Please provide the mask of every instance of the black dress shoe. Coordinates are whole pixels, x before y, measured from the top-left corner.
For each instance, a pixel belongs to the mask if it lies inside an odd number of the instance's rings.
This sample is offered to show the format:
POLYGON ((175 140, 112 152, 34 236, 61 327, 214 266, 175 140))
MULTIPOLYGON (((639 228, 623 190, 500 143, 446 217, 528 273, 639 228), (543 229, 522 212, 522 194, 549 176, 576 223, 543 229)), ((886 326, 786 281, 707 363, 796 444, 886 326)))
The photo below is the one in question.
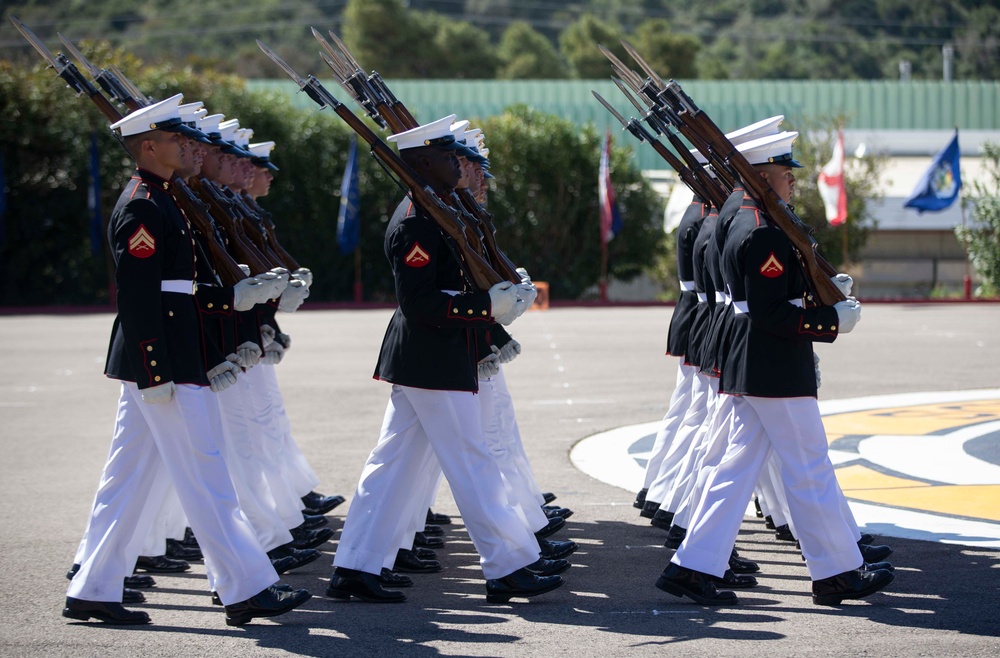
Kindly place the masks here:
POLYGON ((558 518, 567 519, 571 517, 574 512, 567 508, 563 508, 555 506, 542 506, 543 513, 545 514, 546 518, 558 518))
POLYGON ((277 574, 282 574, 295 567, 296 562, 294 558, 290 556, 280 557, 281 558, 270 559, 272 566, 277 574))
POLYGON ((769 515, 764 516, 765 526, 768 529, 774 530, 775 529, 775 525, 771 516, 769 515))
POLYGON ((311 598, 311 594, 305 589, 286 591, 280 590, 271 585, 249 599, 238 603, 225 606, 226 616, 226 624, 232 626, 241 626, 258 617, 271 617, 286 613, 300 606, 311 598))
POLYGON ((186 546, 174 539, 166 539, 166 551, 165 556, 172 559, 187 561, 196 561, 203 560, 203 555, 200 548, 186 546))
POLYGON ((537 539, 544 539, 556 533, 565 526, 565 520, 560 517, 548 519, 547 525, 534 533, 537 539))
POLYGON ((439 537, 430 537, 420 532, 416 532, 415 535, 413 545, 415 547, 421 547, 435 549, 439 549, 444 547, 444 540, 439 537))
POLYGON ((186 546, 198 548, 199 545, 193 531, 190 527, 186 527, 184 537, 180 542, 186 546))
POLYGON ((875 545, 859 544, 859 549, 863 558, 864 562, 873 563, 882 561, 894 552, 890 547, 883 545, 875 545))
POLYGON ((392 587, 409 587, 413 586, 413 580, 407 576, 400 574, 398 574, 386 568, 382 568, 381 572, 376 578, 381 585, 392 587))
POLYGON ((309 564, 318 559, 323 554, 315 549, 306 549, 302 550, 293 548, 288 545, 284 545, 267 552, 268 557, 272 560, 272 565, 277 560, 284 558, 290 558, 294 561, 292 565, 284 569, 284 571, 289 571, 300 568, 309 564))
POLYGON ((334 598, 348 601, 352 596, 366 602, 381 603, 397 603, 406 601, 406 595, 396 590, 387 590, 382 587, 375 575, 364 572, 340 568, 338 566, 331 577, 330 582, 325 595, 334 598))
POLYGON ((708 575, 671 563, 663 572, 657 581, 655 587, 679 597, 687 596, 696 602, 705 605, 733 605, 738 603, 738 598, 734 592, 725 590, 719 591, 708 575))
POLYGON ((775 527, 775 538, 780 541, 795 542, 796 540, 790 529, 788 523, 775 527))
POLYGON ((894 575, 891 571, 882 569, 871 571, 857 569, 842 573, 832 577, 815 581, 812 583, 813 602, 818 605, 838 605, 845 599, 857 599, 862 598, 880 590, 892 582, 894 575))
POLYGON ((871 545, 875 541, 875 537, 873 535, 866 533, 862 533, 860 538, 857 543, 860 544, 871 545))
POLYGON ((660 507, 660 503, 648 500, 646 500, 640 512, 640 516, 644 518, 652 519, 659 508, 660 507))
POLYGON ((659 508, 654 514, 653 518, 650 520, 650 524, 661 529, 669 531, 672 525, 672 522, 674 515, 673 513, 659 508))
POLYGON ((681 527, 676 525, 672 525, 669 530, 664 546, 675 551, 680 545, 686 536, 686 528, 681 527))
POLYGON ((488 603, 505 603, 515 597, 523 598, 535 596, 549 592, 563 585, 563 579, 558 575, 539 577, 527 569, 522 568, 502 578, 487 580, 486 586, 488 603))
POLYGON ((440 525, 448 525, 452 523, 452 520, 450 516, 443 514, 434 512, 430 508, 428 510, 425 523, 440 525))
POLYGON ((540 559, 524 568, 538 576, 549 576, 561 574, 569 569, 571 565, 567 560, 563 559, 552 560, 540 559))
POLYGON ((724 573, 723 578, 707 575, 713 583, 718 586, 724 587, 728 589, 743 589, 755 587, 758 583, 757 579, 752 576, 746 575, 738 575, 728 568, 724 573))
POLYGON ((444 533, 443 529, 441 526, 434 524, 426 524, 422 532, 426 536, 442 536, 444 533))
POLYGON ((572 541, 555 541, 543 539, 539 541, 541 559, 553 560, 564 559, 573 553, 578 549, 578 545, 572 541))
POLYGON ((755 573, 761 570, 760 569, 759 565, 755 562, 739 556, 734 550, 729 559, 729 567, 734 573, 743 574, 755 573))
POLYGON ((442 565, 437 560, 422 560, 415 555, 413 551, 405 549, 399 549, 393 566, 392 571, 403 573, 435 573, 442 570, 442 565))
POLYGON ((148 624, 151 620, 146 612, 129 610, 125 608, 118 602, 94 602, 66 596, 66 601, 62 616, 69 618, 84 621, 94 618, 109 624, 130 625, 148 624))
POLYGON ((303 514, 303 522, 300 527, 302 527, 307 530, 322 527, 328 525, 329 522, 326 516, 320 515, 315 515, 303 514))
POLYGON ((124 587, 134 589, 143 589, 155 586, 155 580, 152 576, 141 574, 133 574, 133 575, 125 577, 123 583, 124 587))
POLYGON ((334 531, 329 528, 320 528, 307 530, 300 527, 289 530, 294 540, 289 545, 293 548, 301 550, 316 548, 330 540, 334 536, 334 531))
MULTIPOLYGON (((295 590, 290 584, 282 583, 277 583, 271 586, 274 590, 285 592, 291 592, 295 590)), ((218 606, 224 606, 216 591, 212 591, 211 596, 212 604, 218 606)))
POLYGON ((183 560, 177 560, 169 558, 165 556, 140 556, 136 561, 135 569, 151 573, 178 573, 190 570, 190 564, 183 560))
POLYGON ((881 562, 871 563, 864 562, 861 569, 865 571, 869 571, 886 570, 894 573, 894 567, 891 563, 884 561, 881 562))
POLYGON ((648 490, 648 488, 642 488, 637 494, 635 499, 633 503, 633 507, 637 509, 643 509, 643 508, 648 490))
POLYGON ((424 560, 436 560, 437 556, 435 552, 431 549, 423 547, 417 547, 412 549, 412 553, 416 555, 419 559, 424 560))
POLYGON ((138 590, 127 588, 123 588, 123 593, 122 604, 136 604, 145 602, 146 598, 142 592, 138 590))
POLYGON ((344 497, 339 495, 329 496, 325 496, 314 491, 310 491, 307 495, 302 497, 302 501, 305 506, 304 513, 311 515, 324 515, 331 511, 345 501, 344 497))
POLYGON ((755 496, 753 500, 755 508, 755 514, 757 518, 763 518, 764 516, 758 498, 755 496))
POLYGON ((550 504, 558 497, 554 493, 549 492, 545 493, 542 493, 544 504, 550 504))

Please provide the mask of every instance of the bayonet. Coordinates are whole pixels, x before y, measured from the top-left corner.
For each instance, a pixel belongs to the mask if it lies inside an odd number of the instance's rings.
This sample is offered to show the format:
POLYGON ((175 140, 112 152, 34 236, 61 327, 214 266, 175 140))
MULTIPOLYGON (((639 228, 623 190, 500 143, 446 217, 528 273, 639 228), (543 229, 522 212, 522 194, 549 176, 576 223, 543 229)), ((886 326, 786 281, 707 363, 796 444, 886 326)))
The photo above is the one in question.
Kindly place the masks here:
POLYGON ((258 39, 256 42, 260 49, 288 75, 299 85, 300 89, 304 89, 308 85, 307 81, 300 76, 296 71, 271 49, 258 39))
POLYGON ((79 62, 89 73, 95 80, 100 74, 100 70, 94 65, 67 39, 57 32, 57 36, 69 52, 71 56, 79 62))
POLYGON ((630 85, 637 88, 642 86, 642 78, 634 71, 626 65, 611 51, 602 45, 598 44, 599 49, 612 64, 615 69, 618 73, 620 77, 627 81, 630 85))
POLYGON ((638 53, 626 40, 622 39, 620 42, 632 58, 636 61, 649 77, 652 80, 657 84, 660 89, 663 89, 666 85, 655 71, 638 53))
POLYGON ((37 35, 24 24, 14 16, 10 16, 11 21, 15 27, 21 34, 41 55, 52 68, 56 71, 57 75, 62 75, 65 64, 58 61, 54 55, 47 48, 37 35))
POLYGON ((360 64, 346 46, 332 30, 328 30, 328 34, 347 59, 354 67, 356 70, 363 71, 363 70, 360 64))

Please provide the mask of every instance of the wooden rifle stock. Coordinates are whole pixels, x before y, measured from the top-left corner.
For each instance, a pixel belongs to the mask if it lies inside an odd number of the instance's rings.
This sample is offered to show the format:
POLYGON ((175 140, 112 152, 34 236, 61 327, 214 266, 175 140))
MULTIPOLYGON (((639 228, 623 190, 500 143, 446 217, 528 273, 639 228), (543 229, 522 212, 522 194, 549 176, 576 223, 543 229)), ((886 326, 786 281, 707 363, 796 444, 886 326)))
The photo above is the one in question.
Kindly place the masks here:
POLYGON ((209 211, 208 205, 201 201, 182 179, 176 177, 172 182, 173 195, 180 208, 191 222, 195 229, 205 236, 213 267, 225 286, 231 286, 246 278, 238 263, 232 258, 218 238, 216 233, 216 229, 209 211))
POLYGON ((269 212, 259 205, 256 200, 251 197, 244 191, 243 196, 244 201, 257 215, 263 228, 267 235, 268 243, 271 247, 273 251, 286 269, 292 271, 302 268, 294 258, 279 242, 275 230, 275 225, 269 212))
POLYGON ((209 205, 212 215, 218 220, 225 232, 228 240, 228 248, 234 258, 239 262, 247 265, 253 275, 264 273, 270 269, 264 258, 239 230, 237 218, 229 206, 227 201, 215 187, 214 183, 202 178, 192 180, 192 188, 200 199, 209 205))

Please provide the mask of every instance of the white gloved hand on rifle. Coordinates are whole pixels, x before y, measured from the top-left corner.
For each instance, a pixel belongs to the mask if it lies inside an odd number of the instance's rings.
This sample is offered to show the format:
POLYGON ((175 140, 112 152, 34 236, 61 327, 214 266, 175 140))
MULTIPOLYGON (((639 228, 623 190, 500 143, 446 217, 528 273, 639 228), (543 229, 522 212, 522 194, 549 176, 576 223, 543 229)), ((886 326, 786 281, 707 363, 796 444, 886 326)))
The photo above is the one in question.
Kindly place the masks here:
POLYGON ((499 354, 500 362, 504 364, 508 363, 515 359, 521 352, 521 346, 519 342, 512 338, 511 338, 509 342, 499 349, 499 354))
POLYGON ((263 356, 261 359, 262 364, 277 365, 283 357, 285 351, 281 344, 276 341, 273 341, 265 347, 263 356))
POLYGON ((839 302, 834 305, 838 315, 839 329, 840 334, 849 333, 856 325, 860 319, 861 313, 861 304, 855 299, 851 297, 846 300, 839 302))
POLYGON ((286 284, 280 277, 267 273, 241 280, 234 285, 234 309, 238 311, 248 311, 258 304, 263 303, 280 295, 286 284))
POLYGON ((499 373, 500 365, 500 360, 499 351, 495 346, 491 346, 492 353, 478 361, 478 376, 481 381, 495 376, 499 373))
POLYGON ((213 392, 221 392, 236 383, 237 379, 237 375, 240 371, 240 367, 228 357, 225 361, 208 371, 207 375, 210 383, 210 387, 213 392))
POLYGON ((520 268, 516 268, 515 272, 520 276, 522 283, 531 283, 531 278, 526 269, 522 267, 518 267, 520 268))
POLYGON ((242 368, 249 368, 258 364, 262 351, 259 345, 252 341, 247 341, 237 347, 238 363, 242 368))
POLYGON ((821 386, 821 372, 819 367, 820 359, 819 355, 814 352, 813 354, 814 358, 814 365, 816 384, 818 390, 821 386))
POLYGON ((263 342, 262 346, 265 350, 275 340, 276 334, 276 330, 271 326, 263 323, 260 327, 261 337, 263 342))
POLYGON ((851 295, 853 284, 853 278, 849 275, 845 273, 839 273, 830 279, 841 292, 846 297, 850 297, 851 295))
POLYGON ((280 296, 278 307, 279 311, 290 313, 295 312, 309 295, 309 288, 302 280, 296 279, 292 279, 280 296))
POLYGON ((292 272, 293 277, 303 281, 307 287, 311 287, 313 280, 313 274, 310 269, 304 267, 300 267, 292 272))
POLYGON ((488 292, 491 302, 491 316, 496 319, 506 315, 514 308, 518 298, 518 289, 509 281, 502 281, 493 285, 488 292))

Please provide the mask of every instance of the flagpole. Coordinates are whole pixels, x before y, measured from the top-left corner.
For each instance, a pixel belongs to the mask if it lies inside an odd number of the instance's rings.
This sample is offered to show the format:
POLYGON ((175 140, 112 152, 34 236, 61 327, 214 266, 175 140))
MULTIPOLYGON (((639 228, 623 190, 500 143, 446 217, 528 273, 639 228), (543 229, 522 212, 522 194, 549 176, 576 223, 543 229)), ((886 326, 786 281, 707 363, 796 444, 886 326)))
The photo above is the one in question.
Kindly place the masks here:
POLYGON ((963 235, 966 239, 963 239, 963 244, 965 259, 965 273, 963 279, 963 284, 964 298, 970 301, 972 297, 971 285, 970 264, 966 223, 965 200, 960 198, 961 213, 962 217, 963 235))
POLYGON ((601 241, 601 267, 600 290, 600 301, 603 303, 607 303, 607 264, 608 256, 607 241, 603 232, 603 226, 600 237, 601 241))
POLYGON ((354 262, 355 278, 353 292, 354 290, 354 303, 361 303, 363 300, 363 292, 361 272, 361 254, 360 245, 355 249, 354 256, 355 254, 354 262))

